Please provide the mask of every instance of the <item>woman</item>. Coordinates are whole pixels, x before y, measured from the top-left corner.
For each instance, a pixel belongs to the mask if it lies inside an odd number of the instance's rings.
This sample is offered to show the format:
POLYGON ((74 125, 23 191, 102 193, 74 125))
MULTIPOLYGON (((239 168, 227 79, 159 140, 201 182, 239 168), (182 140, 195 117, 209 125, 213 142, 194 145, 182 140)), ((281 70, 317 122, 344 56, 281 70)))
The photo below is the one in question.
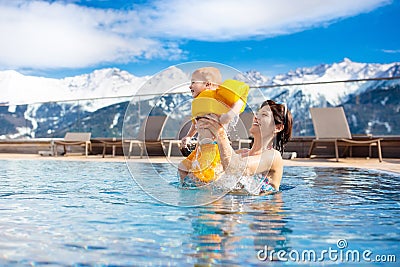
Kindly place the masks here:
MULTIPOLYGON (((202 119, 198 121, 198 127, 207 128, 212 132, 218 144, 221 159, 221 163, 226 174, 233 174, 238 172, 238 166, 240 166, 243 177, 256 179, 258 186, 256 189, 260 192, 251 192, 257 194, 272 191, 279 191, 281 181, 283 172, 283 161, 281 155, 283 153, 284 145, 290 140, 292 129, 292 116, 289 110, 287 110, 286 105, 276 103, 270 99, 262 103, 261 107, 256 113, 251 127, 249 131, 255 139, 251 149, 234 151, 231 145, 223 126, 218 121, 218 117, 213 114, 206 116, 206 119, 202 119)), ((238 185, 245 188, 247 184, 255 182, 253 181, 249 182, 248 180, 240 179, 238 185)))

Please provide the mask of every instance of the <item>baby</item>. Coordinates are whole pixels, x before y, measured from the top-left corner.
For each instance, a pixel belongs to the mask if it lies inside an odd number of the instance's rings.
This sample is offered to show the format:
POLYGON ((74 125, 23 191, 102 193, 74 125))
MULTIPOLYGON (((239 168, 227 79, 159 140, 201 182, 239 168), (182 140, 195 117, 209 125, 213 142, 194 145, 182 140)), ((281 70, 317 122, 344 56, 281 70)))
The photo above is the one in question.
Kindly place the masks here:
POLYGON ((220 72, 217 68, 211 67, 206 67, 195 70, 192 75, 190 88, 194 99, 192 103, 192 124, 188 133, 182 140, 182 146, 186 146, 189 140, 198 132, 198 144, 193 152, 185 159, 180 163, 179 168, 181 183, 183 183, 185 178, 189 173, 193 175, 192 179, 198 180, 201 182, 209 182, 215 179, 215 169, 220 164, 220 159, 218 147, 211 132, 207 129, 196 129, 196 119, 200 118, 205 115, 212 113, 219 115, 219 119, 220 123, 225 125, 229 123, 233 117, 237 116, 244 110, 249 88, 246 83, 235 80, 227 80, 222 83, 222 77, 220 72))

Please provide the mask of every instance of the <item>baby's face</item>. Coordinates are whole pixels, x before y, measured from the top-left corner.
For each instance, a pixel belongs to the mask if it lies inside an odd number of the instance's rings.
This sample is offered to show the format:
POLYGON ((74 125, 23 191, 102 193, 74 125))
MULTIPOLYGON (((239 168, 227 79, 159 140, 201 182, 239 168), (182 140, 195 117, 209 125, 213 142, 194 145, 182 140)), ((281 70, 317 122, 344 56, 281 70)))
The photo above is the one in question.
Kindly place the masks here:
POLYGON ((189 87, 191 90, 192 96, 193 98, 197 97, 200 93, 207 89, 205 80, 200 73, 196 72, 195 71, 192 75, 191 83, 189 87))
POLYGON ((192 81, 190 86, 188 87, 191 89, 192 97, 195 98, 202 92, 206 89, 206 82, 200 81, 192 81))

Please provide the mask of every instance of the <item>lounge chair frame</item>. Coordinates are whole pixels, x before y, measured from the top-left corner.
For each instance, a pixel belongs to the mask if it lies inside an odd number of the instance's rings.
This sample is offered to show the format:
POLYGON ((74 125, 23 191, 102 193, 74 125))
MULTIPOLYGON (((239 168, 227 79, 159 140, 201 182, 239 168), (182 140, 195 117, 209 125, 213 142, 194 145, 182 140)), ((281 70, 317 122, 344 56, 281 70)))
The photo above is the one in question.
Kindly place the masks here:
POLYGON ((148 116, 143 122, 139 130, 138 138, 134 139, 125 140, 125 142, 129 143, 128 158, 130 158, 134 147, 136 144, 140 149, 140 158, 143 158, 144 152, 146 146, 157 145, 162 146, 161 137, 162 132, 165 125, 166 120, 167 116, 163 115, 161 116, 148 116))
MULTIPOLYGON (((182 142, 182 138, 186 136, 191 126, 192 122, 190 118, 191 117, 188 117, 184 119, 176 135, 175 139, 163 139, 163 142, 167 144, 168 144, 167 157, 170 157, 172 152, 172 148, 174 144, 175 145, 179 148, 181 147, 182 142)), ((194 142, 197 143, 197 142, 198 141, 194 142)))
POLYGON ((91 137, 91 133, 89 132, 67 132, 65 135, 64 140, 60 140, 54 141, 54 148, 55 156, 57 156, 58 155, 57 148, 58 145, 62 145, 64 149, 64 156, 67 152, 66 147, 69 146, 84 146, 85 148, 85 156, 88 157, 89 150, 90 152, 91 150, 91 143, 90 139, 91 137))
POLYGON ((365 135, 363 140, 354 140, 352 135, 344 112, 343 107, 331 107, 327 108, 310 108, 310 111, 316 137, 312 142, 308 153, 308 157, 313 157, 312 151, 321 143, 334 143, 336 161, 339 162, 339 146, 345 146, 344 154, 350 146, 350 157, 352 156, 351 147, 356 146, 369 146, 369 157, 371 157, 371 147, 376 146, 378 150, 378 157, 380 162, 382 162, 381 142, 382 138, 374 138, 370 135, 365 135))

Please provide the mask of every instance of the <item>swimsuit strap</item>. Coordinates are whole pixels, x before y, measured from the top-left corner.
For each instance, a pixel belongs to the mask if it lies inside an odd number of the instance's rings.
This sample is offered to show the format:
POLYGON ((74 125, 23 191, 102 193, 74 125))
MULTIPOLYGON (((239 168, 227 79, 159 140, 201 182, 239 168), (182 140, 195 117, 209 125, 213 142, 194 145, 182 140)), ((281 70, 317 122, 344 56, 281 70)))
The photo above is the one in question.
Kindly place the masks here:
POLYGON ((260 175, 265 179, 268 181, 269 181, 269 177, 267 172, 262 172, 260 175))
POLYGON ((198 141, 199 146, 200 145, 211 144, 217 144, 217 141, 213 140, 210 138, 205 138, 203 139, 198 141))

